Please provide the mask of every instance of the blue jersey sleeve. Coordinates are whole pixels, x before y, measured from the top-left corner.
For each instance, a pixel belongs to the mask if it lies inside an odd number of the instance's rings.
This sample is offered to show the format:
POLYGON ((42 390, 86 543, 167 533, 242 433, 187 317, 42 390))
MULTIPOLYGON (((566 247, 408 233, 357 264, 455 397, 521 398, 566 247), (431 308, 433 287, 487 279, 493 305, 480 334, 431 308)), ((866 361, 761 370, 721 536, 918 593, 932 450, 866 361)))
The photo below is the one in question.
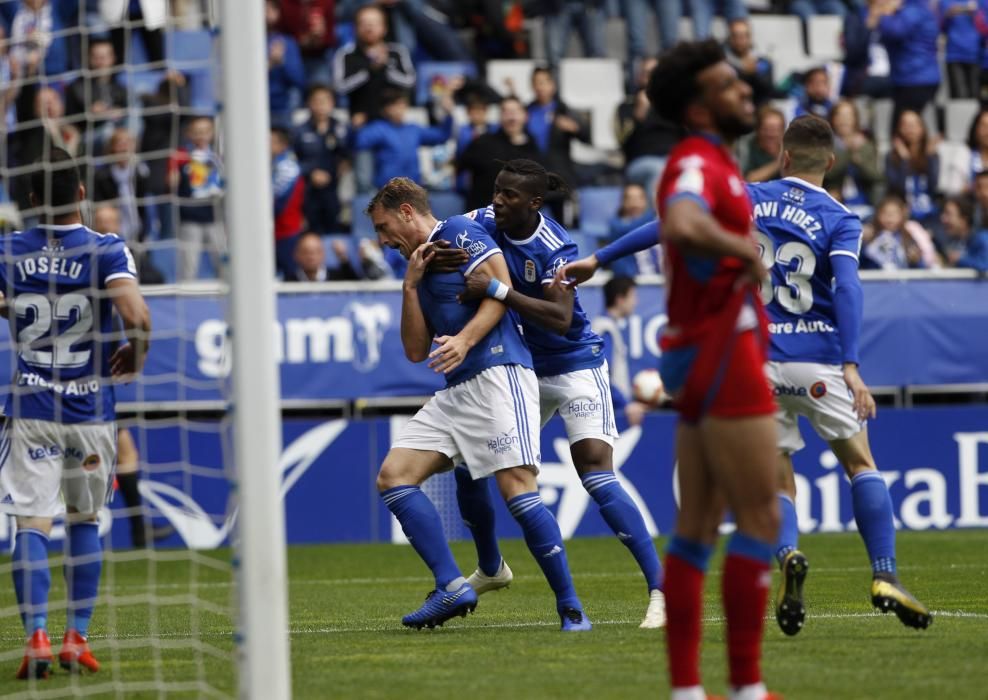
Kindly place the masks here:
POLYGON ((481 225, 471 218, 464 216, 456 216, 446 220, 441 235, 444 239, 449 241, 451 245, 467 252, 469 260, 460 267, 464 276, 468 276, 481 264, 489 258, 503 253, 493 239, 481 225))
POLYGON ((860 253, 862 241, 862 226, 860 220, 857 216, 851 215, 845 217, 841 222, 840 227, 832 236, 829 254, 832 258, 836 256, 848 256, 857 261, 860 253))
POLYGON ((835 279, 834 302, 834 310, 841 346, 842 360, 846 363, 859 363, 859 344, 861 324, 863 312, 863 293, 858 273, 857 258, 846 255, 832 255, 831 264, 835 279))
POLYGON ((117 279, 130 279, 137 280, 137 268, 133 257, 123 240, 115 236, 108 235, 101 242, 99 254, 99 284, 104 287, 110 282, 117 279))
POLYGON ((491 206, 475 209, 463 215, 473 220, 478 224, 483 227, 490 236, 494 236, 496 232, 496 225, 493 210, 491 206))
POLYGON ((598 250, 595 254, 600 265, 608 265, 615 260, 647 249, 659 243, 660 237, 660 225, 657 219, 634 229, 620 238, 598 250))

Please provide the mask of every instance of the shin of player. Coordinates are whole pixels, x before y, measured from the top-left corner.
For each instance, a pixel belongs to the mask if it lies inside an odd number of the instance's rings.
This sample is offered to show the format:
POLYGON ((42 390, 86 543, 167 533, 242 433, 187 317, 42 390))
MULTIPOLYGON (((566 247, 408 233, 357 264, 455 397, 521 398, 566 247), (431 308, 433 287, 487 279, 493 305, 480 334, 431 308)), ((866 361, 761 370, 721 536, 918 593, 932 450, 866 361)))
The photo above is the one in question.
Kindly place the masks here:
POLYGON ((464 216, 439 222, 432 216, 425 191, 407 178, 395 178, 380 190, 367 208, 383 245, 398 249, 410 261, 404 282, 401 333, 406 356, 414 362, 429 361, 429 366, 446 377, 446 385, 413 417, 395 441, 382 466, 377 481, 383 499, 401 525, 410 542, 435 575, 435 588, 422 608, 404 617, 403 624, 412 627, 433 627, 475 608, 478 595, 460 572, 447 545, 438 512, 418 486, 430 476, 465 460, 474 479, 493 476, 512 514, 521 525, 527 542, 554 591, 564 631, 591 628, 574 590, 557 523, 538 496, 535 479, 540 462, 538 427, 537 379, 531 369, 531 356, 512 317, 498 299, 461 303, 465 275, 479 269, 507 286, 510 280, 501 250, 479 225, 464 216), (427 267, 440 240, 467 252, 467 260, 454 271, 428 273, 427 267))
MULTIPOLYGON (((642 513, 613 470, 613 442, 617 435, 602 338, 593 331, 574 286, 554 284, 555 271, 578 256, 578 249, 563 226, 541 213, 546 193, 565 189, 565 182, 536 162, 519 158, 506 163, 495 180, 493 205, 470 213, 502 247, 513 287, 502 295, 504 303, 521 316, 525 339, 531 350, 539 387, 542 426, 558 412, 566 426, 572 460, 590 497, 596 502, 603 518, 635 558, 645 578, 650 601, 642 627, 660 628, 664 623, 664 600, 661 590, 661 565, 642 513)), ((506 580, 490 547, 493 521, 473 514, 477 496, 463 496, 460 501, 478 546, 479 568, 471 577, 484 591, 502 586, 506 580)), ((502 293, 489 277, 479 270, 468 277, 465 298, 478 299, 502 293)), ((458 490, 465 491, 471 487, 460 480, 458 490)))
POLYGON ((729 65, 716 42, 681 43, 663 56, 651 77, 647 95, 661 115, 691 131, 672 151, 657 194, 667 270, 671 279, 667 293, 669 322, 662 338, 661 372, 681 418, 676 437, 681 508, 666 557, 667 651, 674 700, 705 699, 699 669, 703 580, 725 506, 733 513, 738 527, 728 542, 722 585, 732 699, 761 700, 770 696, 761 680, 760 662, 763 621, 779 517, 776 499, 774 402, 764 374, 766 327, 756 285, 766 274, 750 231, 751 205, 729 148, 734 139, 752 129, 754 114, 750 89, 729 65))
POLYGON ((78 206, 86 195, 75 166, 67 152, 54 148, 48 161, 32 178, 32 201, 58 212, 45 225, 0 239, 0 286, 4 293, 4 314, 13 318, 17 373, 4 411, 7 417, 0 446, 0 508, 15 515, 18 527, 13 558, 13 583, 29 642, 17 678, 46 677, 53 659, 47 633, 47 602, 50 579, 46 548, 54 517, 66 516, 66 552, 67 624, 58 662, 67 669, 97 671, 100 665, 88 647, 87 637, 100 579, 102 556, 96 516, 104 504, 116 457, 116 435, 113 381, 128 379, 141 370, 147 350, 151 319, 137 283, 135 263, 123 241, 115 235, 97 234, 82 225, 78 206), (128 341, 113 352, 111 345, 113 308, 124 321, 128 341), (40 324, 52 343, 39 350, 33 343, 40 324), (61 264, 50 264, 55 255, 61 264))
POLYGON ((808 567, 806 557, 798 549, 794 483, 791 456, 803 447, 797 418, 804 415, 840 461, 851 483, 854 517, 872 563, 873 577, 871 593, 873 604, 884 612, 894 611, 908 626, 925 627, 931 622, 929 611, 901 586, 896 576, 894 517, 886 483, 877 470, 869 447, 865 420, 875 415, 875 403, 858 372, 858 351, 863 301, 857 266, 862 230, 860 219, 821 188, 824 177, 834 161, 834 136, 826 120, 804 115, 791 122, 783 138, 782 180, 749 186, 763 259, 772 273, 761 291, 772 325, 769 372, 779 404, 780 500, 782 523, 776 555, 784 576, 776 601, 776 618, 786 634, 797 634, 806 616, 801 591, 808 567), (796 327, 809 329, 798 334, 790 331, 796 327))

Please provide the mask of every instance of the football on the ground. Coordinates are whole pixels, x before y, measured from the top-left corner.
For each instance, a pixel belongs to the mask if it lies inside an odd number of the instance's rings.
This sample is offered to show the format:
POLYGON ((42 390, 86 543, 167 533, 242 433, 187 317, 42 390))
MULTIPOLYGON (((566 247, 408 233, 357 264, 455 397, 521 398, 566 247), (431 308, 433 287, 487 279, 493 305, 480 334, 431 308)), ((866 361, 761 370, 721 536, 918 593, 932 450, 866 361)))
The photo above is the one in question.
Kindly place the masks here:
POLYGON ((632 384, 634 398, 638 401, 645 403, 651 406, 657 406, 665 397, 664 386, 658 370, 654 369, 645 369, 640 371, 634 376, 632 384))

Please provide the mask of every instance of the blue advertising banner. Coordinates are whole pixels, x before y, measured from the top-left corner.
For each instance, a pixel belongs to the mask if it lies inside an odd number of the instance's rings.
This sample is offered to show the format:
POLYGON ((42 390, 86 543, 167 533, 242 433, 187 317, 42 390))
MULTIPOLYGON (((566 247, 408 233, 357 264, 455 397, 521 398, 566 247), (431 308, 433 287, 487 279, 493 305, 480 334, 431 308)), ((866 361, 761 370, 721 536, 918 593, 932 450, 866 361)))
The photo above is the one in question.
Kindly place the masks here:
MULTIPOLYGON (((315 401, 431 395, 442 382, 425 364, 413 365, 406 360, 400 342, 400 290, 281 293, 278 298, 278 320, 270 335, 281 364, 282 399, 315 401)), ((880 386, 988 383, 988 283, 974 280, 865 281, 865 310, 862 338, 862 374, 869 384, 880 386)), ((149 297, 155 330, 151 355, 141 381, 119 389, 118 399, 129 402, 222 401, 230 366, 224 309, 219 298, 199 295, 149 297)), ((632 371, 656 366, 659 353, 657 337, 665 322, 664 289, 656 285, 641 285, 637 312, 623 326, 632 371)), ((591 317, 604 313, 601 287, 587 286, 579 290, 584 305, 591 317)), ((5 323, 0 329, 0 384, 6 383, 12 361, 5 323)))
MULTIPOLYGON (((356 421, 285 420, 284 427, 285 448, 279 461, 289 543, 403 541, 402 533, 379 497, 374 486, 376 472, 390 444, 408 416, 356 421)), ((898 526, 918 530, 988 526, 988 406, 886 410, 869 426, 872 448, 890 489, 898 526)), ((225 470, 231 463, 226 425, 218 420, 184 425, 150 423, 134 433, 151 477, 141 482, 141 490, 158 523, 170 522, 177 532, 162 545, 210 549, 226 543, 237 512, 231 509, 225 470)), ((673 448, 675 417, 668 413, 650 414, 642 427, 624 431, 615 448, 616 475, 639 505, 653 534, 669 534, 676 514, 673 448)), ((804 430, 807 447, 796 455, 799 525, 804 532, 840 532, 854 529, 849 483, 826 444, 808 429, 804 430)), ((539 480, 543 499, 554 512, 565 537, 611 534, 573 469, 561 420, 555 419, 542 432, 543 465, 539 480)), ((459 518, 451 473, 431 478, 424 487, 441 512, 450 538, 469 537, 459 518)), ((126 520, 103 516, 104 531, 110 531, 115 547, 128 545, 126 520)), ((498 534, 503 537, 518 537, 521 533, 503 505, 498 504, 498 534)), ((0 518, 0 542, 9 541, 9 522, 0 518)), ((492 487, 492 500, 501 501, 492 487)))

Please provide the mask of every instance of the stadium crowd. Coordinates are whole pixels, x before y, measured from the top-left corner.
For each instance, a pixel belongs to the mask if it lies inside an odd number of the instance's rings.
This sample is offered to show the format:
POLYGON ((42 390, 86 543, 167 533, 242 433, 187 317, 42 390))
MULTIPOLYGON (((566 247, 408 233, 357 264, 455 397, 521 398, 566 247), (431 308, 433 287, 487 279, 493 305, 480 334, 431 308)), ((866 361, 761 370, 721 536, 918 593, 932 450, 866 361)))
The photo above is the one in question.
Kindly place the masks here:
MULTIPOLYGON (((681 38, 722 36, 729 59, 752 89, 759 108, 757 130, 741 143, 737 157, 749 182, 778 178, 782 135, 790 118, 809 112, 829 120, 837 136, 838 158, 823 185, 867 222, 861 267, 888 269, 966 267, 988 272, 988 3, 984 0, 721 0, 529 0, 524 2, 421 0, 266 0, 275 250, 279 277, 296 281, 375 279, 403 274, 398 254, 379 247, 362 211, 375 190, 393 176, 404 175, 429 188, 442 217, 487 205, 500 161, 529 157, 563 176, 574 192, 546 204, 588 251, 653 218, 653 194, 677 132, 654 112, 643 91, 657 51, 681 38), (813 47, 820 15, 835 28, 831 56, 813 47), (780 38, 758 28, 776 19, 796 21, 802 32, 780 38), (598 60, 576 64, 579 80, 567 75, 567 55, 598 60)), ((0 0, 0 104, 5 130, 0 153, 0 219, 6 228, 26 227, 38 217, 23 183, 52 146, 64 148, 86 164, 85 181, 95 203, 91 225, 116 229, 134 248, 144 283, 211 277, 221 266, 226 245, 242 245, 245 233, 224 231, 221 202, 225 182, 212 57, 214 6, 205 0, 0 0)), ((661 260, 641 255, 622 274, 657 273, 661 260)))

